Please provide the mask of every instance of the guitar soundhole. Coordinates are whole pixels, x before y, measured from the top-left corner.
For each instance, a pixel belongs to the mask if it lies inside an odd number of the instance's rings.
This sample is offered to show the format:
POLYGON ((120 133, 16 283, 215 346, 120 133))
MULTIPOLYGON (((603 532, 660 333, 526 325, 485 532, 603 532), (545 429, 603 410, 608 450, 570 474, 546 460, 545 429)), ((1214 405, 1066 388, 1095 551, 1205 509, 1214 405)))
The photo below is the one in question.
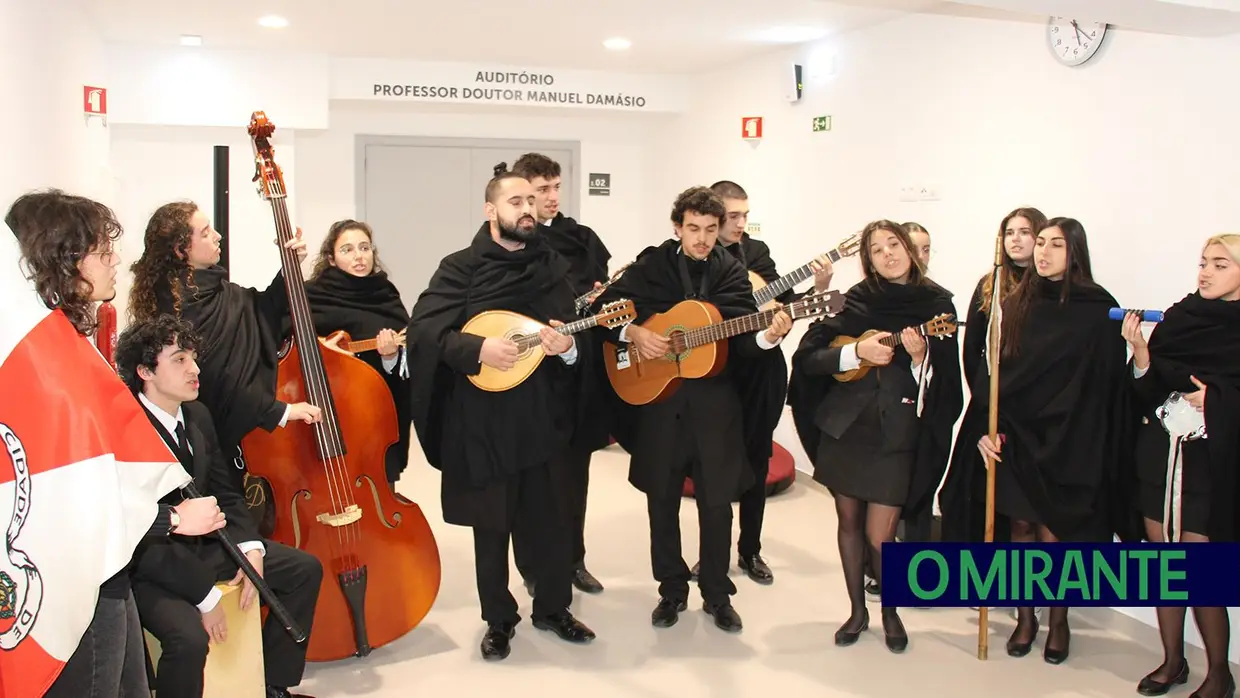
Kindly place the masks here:
POLYGON ((686 345, 685 332, 683 329, 673 329, 667 336, 669 343, 669 349, 668 356, 670 360, 680 361, 688 356, 688 349, 686 345))
POLYGON ((518 356, 518 360, 524 359, 528 357, 535 346, 540 345, 541 341, 530 341, 526 338, 530 336, 517 332, 506 334, 505 338, 516 344, 519 352, 518 356))

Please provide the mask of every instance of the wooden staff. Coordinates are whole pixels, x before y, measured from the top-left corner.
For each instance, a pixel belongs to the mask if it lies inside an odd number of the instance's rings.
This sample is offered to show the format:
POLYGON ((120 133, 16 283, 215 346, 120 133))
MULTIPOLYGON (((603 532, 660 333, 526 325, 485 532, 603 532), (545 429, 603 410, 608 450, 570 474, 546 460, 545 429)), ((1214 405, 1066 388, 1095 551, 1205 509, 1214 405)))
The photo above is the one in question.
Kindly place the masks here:
MULTIPOLYGON (((998 444, 999 357, 1001 344, 1000 331, 1000 311, 1002 300, 1003 266, 1004 249, 1003 236, 999 235, 996 241, 995 262, 993 275, 989 322, 988 351, 989 377, 989 417, 988 434, 992 443, 998 444)), ((994 539, 995 497, 995 461, 987 456, 986 461, 986 501, 984 539, 985 543, 992 543, 994 539)), ((978 658, 984 660, 988 658, 988 643, 989 635, 987 602, 983 599, 979 608, 978 641, 978 658)))

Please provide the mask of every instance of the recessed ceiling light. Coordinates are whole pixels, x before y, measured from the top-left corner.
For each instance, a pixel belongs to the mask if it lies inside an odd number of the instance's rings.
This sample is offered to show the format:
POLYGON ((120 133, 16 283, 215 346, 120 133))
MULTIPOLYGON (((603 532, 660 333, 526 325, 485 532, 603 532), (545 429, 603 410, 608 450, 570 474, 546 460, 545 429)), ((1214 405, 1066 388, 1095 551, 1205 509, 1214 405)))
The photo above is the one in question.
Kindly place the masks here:
POLYGON ((202 37, 197 35, 191 35, 185 34, 180 36, 180 44, 184 46, 202 46, 202 37))
POLYGON ((608 50, 626 50, 630 48, 632 44, 630 40, 620 37, 613 37, 604 41, 603 44, 608 50))
POLYGON ((760 41, 776 43, 798 43, 812 41, 825 37, 828 32, 822 28, 801 26, 785 26, 771 28, 758 33, 757 37, 760 41))
POLYGON ((259 19, 258 22, 261 26, 268 28, 284 28, 288 26, 289 22, 286 18, 275 15, 268 15, 259 19))

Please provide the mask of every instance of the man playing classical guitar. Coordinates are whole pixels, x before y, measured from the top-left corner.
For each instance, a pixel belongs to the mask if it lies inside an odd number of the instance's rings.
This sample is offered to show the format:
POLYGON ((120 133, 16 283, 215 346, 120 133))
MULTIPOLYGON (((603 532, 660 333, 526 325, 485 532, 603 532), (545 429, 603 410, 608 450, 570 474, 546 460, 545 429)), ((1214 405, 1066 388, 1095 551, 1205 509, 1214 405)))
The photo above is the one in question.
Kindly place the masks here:
MULTIPOLYGON (((199 371, 196 361, 197 338, 189 324, 168 314, 130 325, 117 341, 116 358, 118 374, 136 396, 153 425, 203 493, 216 496, 229 521, 226 530, 305 633, 311 633, 323 572, 322 564, 311 554, 261 538, 232 472, 233 466, 221 450, 210 413, 199 401, 199 371)), ((257 601, 257 590, 217 539, 174 537, 141 547, 135 555, 134 595, 142 625, 161 641, 162 647, 154 688, 158 696, 170 698, 202 698, 209 645, 227 641, 227 630, 215 582, 231 579, 233 585, 242 584, 240 607, 246 611, 257 601)), ((296 642, 273 614, 263 626, 263 650, 268 698, 291 698, 288 688, 302 682, 308 644, 296 642)))
MULTIPOLYGON (((592 229, 563 214, 559 209, 561 165, 545 155, 528 152, 514 163, 513 172, 529 181, 534 189, 540 233, 549 245, 569 263, 569 281, 576 295, 581 296, 597 287, 608 278, 608 263, 611 256, 606 246, 592 229)), ((587 409, 592 416, 575 434, 565 463, 566 493, 570 500, 571 559, 573 564, 573 586, 586 593, 601 593, 604 587, 585 567, 584 533, 590 468, 593 452, 608 446, 610 442, 609 421, 607 417, 609 390, 600 360, 590 362, 596 369, 582 379, 595 383, 590 394, 594 396, 587 409)), ((513 551, 516 565, 532 595, 533 583, 532 564, 536 542, 516 531, 513 537, 513 551)), ((580 338, 581 348, 594 354, 600 351, 596 334, 591 333, 580 338)))
MULTIPOLYGON (((618 407, 616 438, 631 455, 629 481, 648 497, 653 576, 659 583, 660 599, 652 614, 652 625, 669 628, 687 607, 691 573, 681 554, 679 507, 686 476, 693 477, 699 517, 702 555, 699 582, 705 608, 720 629, 737 633, 743 625, 729 598, 737 591, 728 576, 732 515, 731 502, 754 483, 744 444, 741 397, 732 378, 735 364, 751 361, 777 345, 792 327, 790 315, 780 310, 765 331, 737 335, 728 340, 730 361, 719 375, 684 382, 668 399, 638 407, 618 407)), ((740 262, 715 245, 726 212, 722 200, 707 188, 694 186, 677 197, 671 215, 677 238, 647 249, 598 300, 632 299, 639 316, 611 340, 632 343, 643 360, 659 359, 669 352, 669 339, 637 324, 690 298, 714 305, 724 320, 758 312, 752 287, 740 262)))
POLYGON ((441 496, 445 522, 473 528, 476 577, 483 619, 488 625, 480 646, 485 659, 506 659, 519 617, 516 601, 508 590, 510 534, 527 528, 533 542, 535 592, 532 617, 534 626, 574 643, 590 642, 596 635, 569 612, 572 592, 564 460, 579 419, 591 418, 579 406, 582 373, 589 370, 590 353, 579 352, 575 339, 544 326, 540 332, 541 349, 547 356, 527 379, 508 390, 487 392, 468 379, 481 373, 483 364, 500 371, 512 368, 519 358, 517 344, 501 336, 485 337, 461 331, 468 321, 483 311, 506 310, 558 326, 574 315, 574 290, 567 281, 568 264, 545 243, 534 216, 535 196, 529 181, 499 165, 485 192, 485 221, 468 247, 445 257, 412 310, 407 342, 413 424, 427 461, 441 471, 441 496))
MULTIPOLYGON (((761 584, 773 584, 774 576, 766 561, 761 556, 761 535, 767 491, 766 484, 772 452, 772 435, 782 415, 787 389, 787 365, 783 350, 779 347, 750 362, 738 365, 735 377, 744 407, 745 445, 755 481, 739 498, 738 566, 753 580, 761 584)), ((740 261, 751 277, 754 273, 769 284, 781 276, 766 244, 749 236, 746 231, 750 207, 747 193, 739 184, 724 180, 711 185, 711 189, 724 202, 726 217, 720 227, 718 237, 720 246, 740 261)), ((829 289, 833 271, 830 259, 824 254, 814 260, 814 292, 823 292, 829 289)), ((790 289, 774 298, 778 303, 790 303, 805 295, 790 289)), ((692 573, 697 578, 699 568, 695 564, 692 573)))

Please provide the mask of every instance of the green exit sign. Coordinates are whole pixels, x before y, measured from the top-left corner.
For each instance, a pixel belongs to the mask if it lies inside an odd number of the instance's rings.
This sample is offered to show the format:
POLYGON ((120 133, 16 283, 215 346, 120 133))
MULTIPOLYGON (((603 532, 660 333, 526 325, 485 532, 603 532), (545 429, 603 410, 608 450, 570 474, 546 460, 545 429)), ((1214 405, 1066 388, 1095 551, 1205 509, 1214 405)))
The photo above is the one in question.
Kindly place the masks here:
POLYGON ((831 122, 832 124, 831 116, 820 116, 813 119, 813 132, 822 132, 831 130, 831 122))

